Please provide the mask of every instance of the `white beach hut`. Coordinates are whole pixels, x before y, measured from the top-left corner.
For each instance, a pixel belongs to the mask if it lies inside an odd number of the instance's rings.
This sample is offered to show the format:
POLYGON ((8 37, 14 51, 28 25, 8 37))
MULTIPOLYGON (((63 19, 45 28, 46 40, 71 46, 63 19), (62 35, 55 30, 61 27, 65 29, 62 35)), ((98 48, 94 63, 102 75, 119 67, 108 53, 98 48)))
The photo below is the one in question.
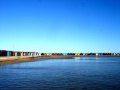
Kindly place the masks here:
POLYGON ((96 56, 98 56, 98 53, 96 53, 96 56))
POLYGON ((23 52, 21 52, 21 56, 23 56, 23 52))

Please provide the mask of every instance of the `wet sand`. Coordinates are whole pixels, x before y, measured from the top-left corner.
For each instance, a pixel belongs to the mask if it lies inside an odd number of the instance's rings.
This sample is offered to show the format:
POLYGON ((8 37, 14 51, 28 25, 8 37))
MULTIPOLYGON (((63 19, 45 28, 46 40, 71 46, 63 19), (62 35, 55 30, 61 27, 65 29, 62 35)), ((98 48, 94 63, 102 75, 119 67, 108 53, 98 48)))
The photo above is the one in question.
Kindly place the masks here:
MULTIPOLYGON (((0 65, 12 64, 19 63, 29 62, 40 61, 50 59, 72 59, 74 57, 97 57, 95 56, 78 56, 71 55, 67 56, 41 56, 33 57, 19 58, 21 57, 15 58, 11 58, 13 57, 6 59, 8 58, 5 59, 1 59, 0 57, 0 65)), ((99 57, 115 57, 113 56, 96 56, 99 57)))
POLYGON ((0 65, 12 64, 19 63, 30 62, 39 61, 37 59, 27 58, 23 59, 15 59, 11 60, 13 59, 9 60, 0 60, 0 65))

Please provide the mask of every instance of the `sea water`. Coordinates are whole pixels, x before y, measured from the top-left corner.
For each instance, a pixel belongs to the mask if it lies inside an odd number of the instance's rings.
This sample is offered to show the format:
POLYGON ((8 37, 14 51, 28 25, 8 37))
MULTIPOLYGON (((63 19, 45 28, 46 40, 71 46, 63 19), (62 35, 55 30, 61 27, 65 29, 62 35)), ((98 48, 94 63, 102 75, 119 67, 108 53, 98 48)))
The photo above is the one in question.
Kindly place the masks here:
POLYGON ((40 90, 48 89, 53 90, 83 90, 119 90, 120 88, 120 58, 116 57, 75 57, 72 59, 53 59, 40 61, 30 62, 15 64, 4 65, 0 66, 0 90, 9 90, 19 90, 23 89, 40 90))

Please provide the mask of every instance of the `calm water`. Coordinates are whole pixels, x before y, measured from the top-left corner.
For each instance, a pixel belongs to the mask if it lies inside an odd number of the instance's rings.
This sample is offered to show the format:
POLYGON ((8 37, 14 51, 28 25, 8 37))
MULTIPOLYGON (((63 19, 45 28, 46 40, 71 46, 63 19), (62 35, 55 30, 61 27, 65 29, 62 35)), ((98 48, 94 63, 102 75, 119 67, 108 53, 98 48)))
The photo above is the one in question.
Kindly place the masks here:
POLYGON ((114 57, 80 57, 82 58, 75 57, 77 58, 69 59, 57 59, 40 61, 23 63, 7 65, 0 66, 0 89, 9 89, 14 90, 29 89, 33 90, 40 89, 62 90, 79 90, 83 89, 88 90, 104 90, 102 89, 109 90, 120 90, 120 58, 114 57))

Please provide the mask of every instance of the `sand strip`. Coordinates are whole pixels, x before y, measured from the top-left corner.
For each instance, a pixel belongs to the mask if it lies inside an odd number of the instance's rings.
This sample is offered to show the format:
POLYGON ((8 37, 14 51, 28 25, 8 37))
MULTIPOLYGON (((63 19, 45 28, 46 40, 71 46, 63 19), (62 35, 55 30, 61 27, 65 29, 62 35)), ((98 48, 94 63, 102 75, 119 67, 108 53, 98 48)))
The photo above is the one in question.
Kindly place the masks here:
MULTIPOLYGON (((95 56, 83 56, 77 55, 79 56, 70 55, 68 56, 43 56, 29 57, 0 57, 0 65, 12 64, 19 63, 29 62, 40 61, 48 59, 72 59, 74 57, 97 57, 95 56)), ((113 56, 96 56, 99 57, 115 57, 113 56)))

